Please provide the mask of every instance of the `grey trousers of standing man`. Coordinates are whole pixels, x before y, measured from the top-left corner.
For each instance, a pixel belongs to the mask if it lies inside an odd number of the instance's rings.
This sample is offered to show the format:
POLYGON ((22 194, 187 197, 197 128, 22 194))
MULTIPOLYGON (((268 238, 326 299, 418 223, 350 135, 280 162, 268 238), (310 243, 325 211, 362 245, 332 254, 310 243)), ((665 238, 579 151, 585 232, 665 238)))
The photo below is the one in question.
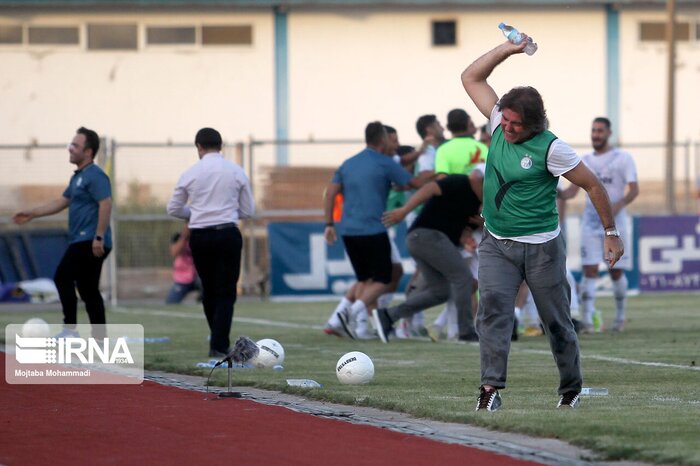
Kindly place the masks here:
POLYGON ((559 395, 571 391, 579 392, 582 385, 582 378, 578 340, 570 315, 570 288, 566 276, 566 251, 562 235, 542 244, 530 244, 504 239, 499 241, 486 231, 479 247, 479 270, 480 300, 476 323, 480 344, 481 366, 481 384, 502 388, 506 387, 507 365, 514 319, 514 303, 520 285, 525 279, 531 291, 560 374, 559 395))
POLYGON ((437 230, 425 228, 416 228, 408 233, 407 240, 407 248, 416 262, 424 281, 424 285, 412 292, 404 302, 397 306, 388 309, 389 316, 394 322, 400 318, 410 317, 415 313, 446 302, 449 298, 453 298, 458 314, 459 336, 475 337, 475 330, 471 310, 471 298, 473 277, 458 248, 449 239, 445 234, 437 230))

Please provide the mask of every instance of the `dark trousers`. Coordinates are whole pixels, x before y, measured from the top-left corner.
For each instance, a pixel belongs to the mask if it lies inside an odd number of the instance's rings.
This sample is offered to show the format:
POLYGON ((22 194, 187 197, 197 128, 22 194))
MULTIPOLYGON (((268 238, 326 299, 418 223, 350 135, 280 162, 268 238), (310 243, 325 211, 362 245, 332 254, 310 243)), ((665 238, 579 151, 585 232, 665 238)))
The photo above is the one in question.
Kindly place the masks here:
POLYGON ((420 311, 445 302, 452 297, 457 309, 459 333, 460 337, 472 337, 476 335, 471 310, 471 298, 473 277, 469 268, 457 248, 444 233, 434 229, 424 228, 416 228, 408 233, 406 241, 409 252, 416 262, 424 284, 411 293, 404 302, 388 310, 390 316, 395 320, 402 317, 410 317, 420 311))
POLYGON ((166 297, 165 304, 178 304, 182 302, 190 292, 195 291, 201 290, 201 285, 200 281, 197 277, 193 282, 189 283, 179 283, 175 282, 171 287, 166 297))
POLYGON ((570 289, 566 275, 566 250, 562 234, 543 244, 529 244, 505 239, 497 240, 485 229, 483 239, 479 246, 479 272, 480 300, 476 326, 479 337, 481 364, 481 384, 502 388, 506 387, 507 366, 514 320, 513 308, 520 284, 525 280, 530 288, 542 322, 560 375, 559 395, 572 391, 579 392, 583 383, 577 334, 570 317, 570 289))
MULTIPOLYGON (((104 303, 99 288, 99 284, 103 263, 111 249, 105 249, 105 255, 101 257, 95 257, 92 250, 92 240, 70 244, 55 272, 54 279, 62 306, 64 317, 64 324, 71 327, 77 325, 77 302, 76 287, 81 298, 84 302, 91 324, 106 324, 104 303)), ((99 338, 104 336, 93 331, 93 336, 99 338)))
POLYGON ((202 301, 205 315, 211 332, 210 349, 223 353, 227 353, 230 346, 230 340, 229 336, 233 317, 234 307, 237 296, 237 284, 239 279, 242 245, 242 236, 236 225, 222 228, 191 229, 190 244, 195 267, 202 283, 202 301))

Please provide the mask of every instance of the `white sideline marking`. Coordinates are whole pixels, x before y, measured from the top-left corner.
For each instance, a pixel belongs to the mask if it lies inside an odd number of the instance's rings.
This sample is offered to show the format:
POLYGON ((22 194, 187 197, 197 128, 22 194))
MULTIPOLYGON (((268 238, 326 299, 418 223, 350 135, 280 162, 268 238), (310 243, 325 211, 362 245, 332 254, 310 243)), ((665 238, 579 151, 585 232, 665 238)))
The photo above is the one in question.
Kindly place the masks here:
POLYGON ((653 401, 678 403, 696 405, 700 404, 700 400, 688 400, 686 401, 679 398, 673 397, 662 397, 656 396, 652 398, 653 401))
POLYGON ((318 330, 322 330, 323 326, 319 325, 315 325, 301 324, 289 322, 272 321, 267 319, 263 319, 247 318, 242 317, 240 318, 235 318, 236 321, 251 324, 263 325, 280 327, 291 328, 301 328, 318 330))
POLYGON ((111 312, 115 312, 125 314, 141 314, 157 316, 163 316, 183 318, 199 319, 203 319, 205 317, 201 314, 197 315, 197 314, 178 311, 154 310, 138 309, 134 309, 122 308, 119 307, 115 308, 110 308, 111 312))
MULTIPOLYGON (((582 357, 586 359, 591 359, 628 365, 640 365, 650 367, 672 368, 699 371, 700 367, 685 365, 654 362, 639 361, 623 358, 611 357, 596 355, 592 355, 582 354, 582 357)), ((526 353, 551 356, 551 352, 543 350, 522 349, 517 351, 526 353)))
MULTIPOLYGON (((597 355, 582 354, 582 358, 617 363, 627 365, 639 365, 649 367, 671 368, 696 371, 700 371, 700 366, 694 366, 654 362, 640 361, 623 358, 610 357, 597 355)), ((110 311, 127 314, 141 314, 157 316, 164 316, 194 319, 204 319, 203 314, 182 312, 183 311, 112 308, 110 311)), ((289 322, 274 321, 267 319, 262 319, 239 317, 234 317, 235 321, 243 323, 286 328, 295 328, 320 330, 324 327, 320 325, 315 325, 301 324, 289 322)), ((522 349, 515 351, 526 353, 551 356, 551 352, 543 350, 522 349)))
MULTIPOLYGON (((120 308, 112 308, 111 311, 114 312, 128 314, 142 314, 156 316, 163 316, 202 320, 204 319, 204 315, 200 313, 191 313, 179 311, 161 310, 132 309, 120 308)), ((237 322, 287 328, 302 328, 307 329, 322 330, 324 326, 316 325, 299 324, 290 322, 273 321, 268 319, 262 319, 239 317, 235 316, 234 319, 237 322)))

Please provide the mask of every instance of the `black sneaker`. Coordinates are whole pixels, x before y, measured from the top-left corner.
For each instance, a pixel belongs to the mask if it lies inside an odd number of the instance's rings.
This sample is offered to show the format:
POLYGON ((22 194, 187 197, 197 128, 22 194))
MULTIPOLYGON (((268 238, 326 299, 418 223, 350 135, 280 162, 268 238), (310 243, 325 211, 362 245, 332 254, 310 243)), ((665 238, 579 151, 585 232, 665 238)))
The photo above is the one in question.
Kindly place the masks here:
POLYGON ((342 329, 347 336, 352 339, 356 339, 356 336, 350 322, 350 317, 349 313, 347 309, 344 309, 338 312, 338 316, 342 327, 342 329))
POLYGON ((574 391, 570 391, 561 395, 557 408, 568 408, 572 409, 577 407, 579 403, 580 399, 579 392, 574 391))
POLYGON ((389 335, 393 329, 393 323, 386 309, 382 308, 378 309, 374 309, 372 312, 372 316, 375 327, 378 335, 380 339, 383 343, 388 343, 388 339, 389 335))
POLYGON ((494 411, 498 410, 501 406, 501 398, 498 390, 493 389, 488 391, 482 386, 480 389, 480 393, 477 404, 476 411, 484 410, 487 411, 494 411))

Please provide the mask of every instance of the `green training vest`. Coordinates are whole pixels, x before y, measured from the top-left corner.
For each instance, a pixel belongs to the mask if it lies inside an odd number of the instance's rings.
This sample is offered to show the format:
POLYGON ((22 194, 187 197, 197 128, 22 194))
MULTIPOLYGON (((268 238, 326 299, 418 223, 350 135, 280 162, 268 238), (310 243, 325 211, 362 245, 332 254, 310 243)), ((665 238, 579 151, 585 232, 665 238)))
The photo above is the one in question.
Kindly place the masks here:
POLYGON ((497 235, 503 237, 525 236, 556 230, 558 223, 558 215, 556 207, 556 190, 558 179, 549 172, 546 166, 547 156, 551 143, 558 138, 549 131, 545 131, 522 143, 512 144, 505 141, 502 128, 499 124, 494 133, 487 160, 484 183, 483 215, 487 229, 497 235))

